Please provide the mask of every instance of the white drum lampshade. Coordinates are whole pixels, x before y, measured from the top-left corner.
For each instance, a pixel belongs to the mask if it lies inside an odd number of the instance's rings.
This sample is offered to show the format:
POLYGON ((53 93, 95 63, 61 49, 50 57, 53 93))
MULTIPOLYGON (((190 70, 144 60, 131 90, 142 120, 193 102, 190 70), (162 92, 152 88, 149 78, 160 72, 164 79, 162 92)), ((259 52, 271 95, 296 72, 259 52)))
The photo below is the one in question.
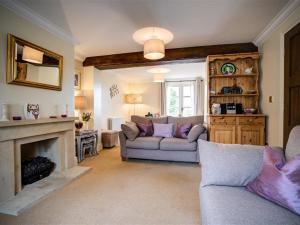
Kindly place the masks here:
POLYGON ((170 72, 170 69, 168 68, 158 67, 154 67, 152 68, 147 70, 148 73, 152 73, 153 75, 153 82, 156 82, 161 83, 165 82, 165 74, 170 72))
POLYGON ((29 62, 40 64, 44 63, 43 62, 43 57, 44 53, 38 50, 37 50, 25 45, 23 48, 22 59, 23 60, 29 62))
POLYGON ((159 67, 154 67, 152 68, 147 70, 148 73, 157 74, 165 74, 170 72, 171 70, 169 68, 159 67))
POLYGON ((162 40, 156 39, 149 39, 151 40, 147 40, 144 44, 144 58, 152 60, 159 59, 163 58, 165 55, 165 48, 164 43, 162 40))
POLYGON ((137 31, 133 34, 133 39, 138 43, 144 45, 144 58, 152 60, 162 59, 165 55, 165 45, 173 40, 173 34, 169 31, 163 28, 157 27, 147 27, 141 29, 137 31))

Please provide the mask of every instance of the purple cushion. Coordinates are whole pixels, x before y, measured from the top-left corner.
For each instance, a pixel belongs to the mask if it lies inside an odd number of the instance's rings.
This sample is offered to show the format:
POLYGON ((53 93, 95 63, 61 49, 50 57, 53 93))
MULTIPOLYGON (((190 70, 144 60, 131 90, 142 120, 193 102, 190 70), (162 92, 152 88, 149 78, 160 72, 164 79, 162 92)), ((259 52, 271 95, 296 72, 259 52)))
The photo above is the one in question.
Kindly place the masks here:
POLYGON ((153 136, 158 137, 173 137, 173 126, 175 125, 171 124, 161 124, 156 123, 152 124, 154 125, 154 132, 153 136))
POLYGON ((173 135, 177 138, 180 138, 187 139, 188 134, 190 131, 192 127, 192 125, 190 122, 189 124, 185 124, 177 125, 176 132, 175 130, 175 135, 173 135))
POLYGON ((149 122, 145 124, 141 123, 137 123, 137 126, 140 132, 139 135, 140 137, 151 136, 153 135, 153 125, 151 121, 149 121, 149 122))
POLYGON ((300 215, 300 155, 296 156, 285 163, 284 157, 283 153, 272 149, 271 147, 267 147, 264 151, 262 170, 259 176, 253 181, 248 184, 247 187, 248 190, 261 196, 294 212, 300 215))

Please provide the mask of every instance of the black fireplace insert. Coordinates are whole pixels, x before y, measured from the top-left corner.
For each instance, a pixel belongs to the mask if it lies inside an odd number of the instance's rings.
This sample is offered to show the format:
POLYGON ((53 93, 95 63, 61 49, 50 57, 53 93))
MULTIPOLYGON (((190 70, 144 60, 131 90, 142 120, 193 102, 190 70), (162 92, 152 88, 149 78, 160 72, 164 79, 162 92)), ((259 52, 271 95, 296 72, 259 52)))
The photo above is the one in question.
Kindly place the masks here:
POLYGON ((49 160, 48 158, 39 156, 38 157, 32 158, 33 159, 23 161, 21 167, 22 167, 21 171, 22 179, 22 185, 25 185, 33 183, 50 175, 52 171, 53 171, 55 167, 55 163, 49 160))

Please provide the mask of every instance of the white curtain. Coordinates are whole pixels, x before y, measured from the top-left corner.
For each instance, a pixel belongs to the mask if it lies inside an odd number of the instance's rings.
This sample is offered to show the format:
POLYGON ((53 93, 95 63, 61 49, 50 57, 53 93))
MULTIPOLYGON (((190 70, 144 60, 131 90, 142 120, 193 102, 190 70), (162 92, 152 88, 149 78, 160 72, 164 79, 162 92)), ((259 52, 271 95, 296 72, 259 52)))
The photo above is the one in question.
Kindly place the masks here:
POLYGON ((166 114, 166 83, 164 82, 161 83, 160 96, 161 96, 160 101, 160 112, 161 116, 165 116, 166 114))
POLYGON ((196 115, 204 115, 204 82, 201 78, 197 78, 196 81, 196 89, 195 87, 196 91, 196 115))

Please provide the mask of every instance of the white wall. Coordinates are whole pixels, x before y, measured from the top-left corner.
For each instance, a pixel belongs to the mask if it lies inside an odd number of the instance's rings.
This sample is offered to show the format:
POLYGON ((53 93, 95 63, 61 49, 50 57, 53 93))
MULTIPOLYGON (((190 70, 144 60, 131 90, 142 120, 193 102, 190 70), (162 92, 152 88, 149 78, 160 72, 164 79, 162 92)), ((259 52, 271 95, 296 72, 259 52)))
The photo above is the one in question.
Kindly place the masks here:
MULTIPOLYGON (((160 113, 160 83, 146 82, 142 82, 144 83, 130 83, 128 86, 128 93, 135 94, 141 94, 143 97, 143 104, 136 105, 135 108, 135 114, 138 115, 143 116, 150 112, 154 114, 156 113, 160 113)), ((134 106, 132 105, 128 105, 130 115, 134 114, 134 106)))
POLYGON ((96 126, 102 129, 108 129, 108 118, 113 117, 120 117, 127 121, 128 116, 128 111, 126 106, 124 103, 124 96, 128 87, 128 83, 124 82, 110 70, 105 70, 101 71, 97 69, 95 71, 94 82, 95 88, 94 86, 95 108, 95 126, 96 126), (111 98, 110 95, 110 89, 112 85, 117 85, 119 90, 119 94, 111 98))
POLYGON ((82 91, 75 93, 78 95, 82 95, 86 96, 88 105, 87 109, 83 111, 89 111, 93 113, 93 119, 90 123, 90 126, 100 131, 108 128, 108 118, 115 117, 123 118, 125 122, 130 120, 130 116, 134 114, 134 105, 125 104, 124 97, 127 94, 142 94, 143 98, 143 104, 135 105, 135 114, 140 115, 144 115, 149 112, 154 113, 160 113, 160 84, 151 82, 135 83, 130 83, 126 80, 126 76, 120 75, 113 70, 103 70, 101 71, 91 66, 92 67, 84 67, 84 73, 82 77, 82 91), (110 87, 115 84, 119 87, 119 94, 112 98, 110 96, 110 87))
POLYGON ((284 95, 284 34, 286 33, 293 27, 300 22, 300 7, 298 7, 275 31, 270 34, 260 47, 260 51, 262 54, 262 59, 261 63, 262 67, 261 90, 261 104, 262 112, 268 116, 267 129, 267 140, 270 145, 283 146, 283 125, 284 95), (268 96, 273 96, 273 103, 269 103, 268 96))
POLYGON ((23 106, 27 103, 35 103, 40 104, 40 117, 47 117, 56 113, 57 105, 59 109, 63 109, 67 103, 69 106, 69 114, 74 115, 74 88, 73 84, 74 68, 74 50, 73 45, 60 39, 48 32, 20 17, 7 9, 0 6, 0 103, 7 103, 11 105, 11 109, 17 114, 23 114, 23 106), (56 91, 30 87, 6 84, 6 60, 7 38, 8 33, 12 34, 42 47, 57 53, 64 57, 63 78, 63 84, 62 91, 56 91))

